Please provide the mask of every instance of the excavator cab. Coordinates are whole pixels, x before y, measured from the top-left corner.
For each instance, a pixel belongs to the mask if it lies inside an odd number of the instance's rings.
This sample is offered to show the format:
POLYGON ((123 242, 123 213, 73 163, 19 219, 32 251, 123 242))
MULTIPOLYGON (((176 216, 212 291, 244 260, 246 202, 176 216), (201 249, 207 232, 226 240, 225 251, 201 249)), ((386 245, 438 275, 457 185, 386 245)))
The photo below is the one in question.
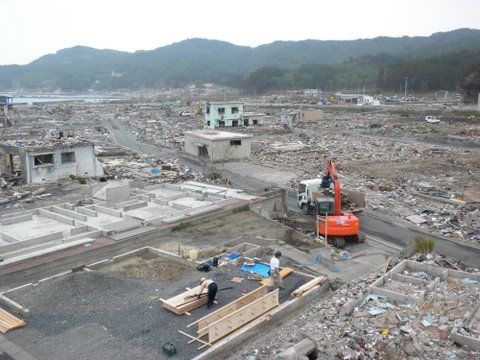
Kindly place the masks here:
POLYGON ((321 187, 324 188, 328 188, 330 187, 332 183, 332 179, 331 176, 322 176, 322 180, 321 187))
POLYGON ((316 201, 316 214, 321 216, 325 216, 326 215, 331 216, 335 215, 335 207, 334 200, 331 198, 318 198, 316 201))

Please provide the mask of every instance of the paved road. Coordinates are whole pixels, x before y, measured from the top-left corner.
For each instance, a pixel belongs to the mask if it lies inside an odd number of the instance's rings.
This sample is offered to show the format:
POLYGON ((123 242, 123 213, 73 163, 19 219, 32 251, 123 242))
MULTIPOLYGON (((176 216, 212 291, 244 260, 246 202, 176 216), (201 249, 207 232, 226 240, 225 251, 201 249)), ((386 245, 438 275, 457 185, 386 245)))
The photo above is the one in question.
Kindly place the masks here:
MULTIPOLYGON (((435 249, 439 252, 444 254, 455 260, 460 260, 465 263, 476 267, 480 267, 480 249, 460 244, 432 235, 427 235, 421 231, 417 231, 406 225, 402 222, 394 219, 386 219, 380 214, 375 214, 372 210, 367 213, 360 215, 361 227, 362 232, 368 235, 375 236, 383 240, 403 247, 407 245, 408 240, 417 236, 433 238, 436 242, 435 249)), ((120 122, 112 117, 104 117, 104 123, 111 133, 116 142, 121 145, 132 150, 156 155, 165 158, 169 158, 178 157, 180 162, 195 171, 202 172, 202 164, 186 157, 179 157, 173 152, 164 151, 153 145, 139 143, 134 135, 125 129, 120 122)), ((255 190, 271 186, 271 184, 246 175, 241 175, 235 174, 225 169, 220 169, 222 176, 226 177, 230 179, 233 187, 245 189, 255 190)), ((288 209, 294 211, 300 211, 297 206, 296 199, 296 193, 293 191, 288 191, 288 209)))

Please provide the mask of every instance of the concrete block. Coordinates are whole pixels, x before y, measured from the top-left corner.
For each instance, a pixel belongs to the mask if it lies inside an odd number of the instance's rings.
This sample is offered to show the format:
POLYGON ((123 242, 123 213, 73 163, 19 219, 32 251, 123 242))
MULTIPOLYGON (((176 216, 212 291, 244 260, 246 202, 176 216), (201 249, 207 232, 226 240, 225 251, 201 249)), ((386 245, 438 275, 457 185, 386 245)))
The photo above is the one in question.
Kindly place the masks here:
POLYGON ((466 347, 471 350, 476 351, 480 351, 480 339, 469 336, 463 335, 457 333, 454 333, 450 334, 450 339, 456 343, 466 347))
POLYGON ((124 211, 127 211, 136 209, 146 207, 148 206, 148 203, 146 202, 138 202, 138 203, 125 206, 123 208, 124 211))
POLYGON ((96 211, 89 209, 85 207, 76 207, 75 210, 77 213, 85 215, 92 217, 97 217, 98 215, 96 211))
MULTIPOLYGON (((15 238, 15 237, 5 233, 1 233, 1 238, 6 241, 10 243, 15 243, 20 241, 19 239, 15 238)), ((1 246, 0 249, 3 249, 5 245, 3 246, 1 246)))
POLYGON ((75 206, 74 205, 69 203, 65 203, 63 207, 66 209, 74 211, 75 210, 75 206))
POLYGON ((131 196, 128 200, 116 203, 110 204, 109 203, 109 207, 110 207, 117 210, 129 205, 134 204, 138 202, 138 196, 131 196))
POLYGON ((37 209, 33 209, 29 210, 26 210, 24 211, 7 214, 1 215, 0 218, 2 220, 4 220, 9 218, 21 216, 26 215, 36 215, 37 213, 37 209))
POLYGON ((71 236, 65 239, 64 239, 63 243, 67 243, 83 239, 87 238, 94 239, 102 235, 102 230, 98 229, 96 229, 94 230, 78 234, 74 236, 71 236))
POLYGON ((33 215, 29 214, 25 214, 27 215, 22 215, 5 219, 0 221, 0 225, 2 225, 3 226, 21 222, 28 221, 33 219, 33 215))
POLYGON ((71 229, 70 232, 71 235, 75 235, 87 232, 89 231, 89 226, 87 225, 82 225, 84 226, 79 226, 71 229))
POLYGON ((75 220, 71 218, 43 209, 38 209, 38 212, 39 216, 43 216, 69 225, 75 225, 75 220))
POLYGON ((475 280, 480 281, 480 274, 476 273, 477 274, 471 273, 469 273, 461 271, 450 269, 448 269, 448 276, 453 278, 462 279, 468 278, 472 280, 475 280))
POLYGON ((160 198, 157 198, 153 199, 153 201, 154 203, 159 205, 168 206, 168 202, 170 201, 160 198))
POLYGON ((427 285, 428 282, 426 280, 409 276, 398 274, 394 274, 396 273, 392 274, 391 274, 387 276, 393 280, 394 280, 407 283, 422 285, 427 285))
POLYGON ((182 210, 191 209, 190 207, 177 204, 176 205, 173 201, 169 201, 168 204, 168 206, 174 208, 172 209, 182 210))
POLYGON ((407 269, 411 272, 416 272, 423 271, 434 276, 441 276, 441 275, 445 269, 442 267, 434 266, 414 261, 410 260, 405 260, 407 269))
POLYGON ((46 242, 53 241, 63 238, 63 233, 62 231, 56 232, 44 235, 31 238, 26 240, 18 241, 14 243, 8 244, 0 247, 2 253, 5 253, 14 251, 46 242))
POLYGON ((94 239, 88 238, 85 238, 78 240, 60 244, 37 251, 30 252, 22 255, 6 259, 1 263, 0 262, 0 267, 6 266, 27 260, 34 258, 40 257, 54 252, 70 248, 75 246, 84 245, 90 243, 94 241, 94 239))
POLYGON ((155 185, 151 185, 144 187, 144 190, 147 191, 155 190, 159 189, 164 188, 166 184, 153 184, 155 185))
POLYGON ((87 221, 87 216, 78 213, 73 211, 56 206, 52 206, 50 209, 52 212, 60 214, 71 218, 76 219, 83 221, 87 221))
POLYGON ((105 189, 106 199, 107 202, 112 202, 112 203, 124 201, 129 199, 130 193, 130 188, 129 184, 123 184, 121 185, 109 187, 105 189))
POLYGON ((98 212, 119 217, 122 217, 122 212, 117 210, 94 204, 96 205, 93 205, 94 210, 95 210, 98 212))
POLYGON ((176 194, 163 197, 159 197, 158 199, 161 199, 171 201, 179 199, 188 196, 184 193, 180 193, 182 194, 176 194))
MULTIPOLYGON (((7 252, 2 254, 2 258, 5 259, 16 257, 26 254, 53 246, 57 245, 58 244, 58 240, 54 240, 54 241, 43 242, 39 244, 35 244, 31 246, 24 247, 17 250, 7 252)), ((0 263, 1 267, 2 263, 0 263)))
POLYGON ((411 297, 408 295, 398 293, 388 290, 372 286, 371 285, 368 289, 369 294, 383 296, 390 300, 391 301, 395 301, 403 303, 417 303, 419 300, 411 297))
POLYGON ((154 195, 152 194, 139 194, 138 196, 139 200, 144 200, 142 201, 150 202, 154 197, 150 195, 154 195))

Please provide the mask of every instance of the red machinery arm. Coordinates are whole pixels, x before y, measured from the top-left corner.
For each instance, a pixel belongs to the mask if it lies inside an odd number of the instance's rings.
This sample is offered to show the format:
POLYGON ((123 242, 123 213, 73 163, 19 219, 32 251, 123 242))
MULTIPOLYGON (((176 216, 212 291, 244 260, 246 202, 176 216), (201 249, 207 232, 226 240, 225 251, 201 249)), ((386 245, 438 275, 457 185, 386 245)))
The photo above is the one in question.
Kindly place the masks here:
POLYGON ((327 162, 327 170, 325 175, 326 177, 330 177, 334 185, 334 212, 336 216, 342 215, 341 214, 341 186, 334 165, 334 161, 330 159, 327 162))

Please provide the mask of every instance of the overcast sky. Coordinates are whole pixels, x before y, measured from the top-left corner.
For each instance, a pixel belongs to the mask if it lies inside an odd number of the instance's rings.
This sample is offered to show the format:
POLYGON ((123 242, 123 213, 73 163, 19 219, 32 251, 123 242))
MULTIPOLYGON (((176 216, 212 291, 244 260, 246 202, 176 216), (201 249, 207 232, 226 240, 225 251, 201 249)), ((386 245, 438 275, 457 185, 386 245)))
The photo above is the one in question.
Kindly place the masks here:
POLYGON ((373 1, 344 0, 340 1, 302 0, 236 0, 165 0, 80 0, 1 0, 0 33, 2 37, 0 44, 0 64, 25 64, 47 53, 53 53, 60 49, 80 45, 130 51, 152 49, 189 38, 197 37, 224 40, 240 45, 256 46, 277 40, 330 39, 343 40, 381 36, 427 36, 435 32, 467 27, 480 29, 480 0, 431 0, 373 1))

